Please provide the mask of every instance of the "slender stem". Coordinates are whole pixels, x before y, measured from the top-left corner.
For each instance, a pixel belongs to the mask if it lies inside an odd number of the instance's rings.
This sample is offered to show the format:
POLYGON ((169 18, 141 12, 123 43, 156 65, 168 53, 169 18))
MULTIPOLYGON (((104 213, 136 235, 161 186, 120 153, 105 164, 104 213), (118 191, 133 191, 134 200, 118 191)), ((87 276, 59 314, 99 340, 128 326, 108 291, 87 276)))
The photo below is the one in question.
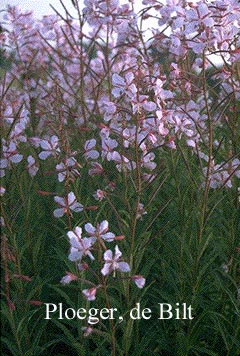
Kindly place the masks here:
MULTIPOLYGON (((112 350, 111 356, 116 356, 116 343, 115 332, 115 328, 114 321, 111 319, 109 319, 109 322, 111 330, 111 340, 112 350)), ((110 310, 111 308, 108 295, 107 292, 106 278, 104 276, 103 280, 103 284, 102 282, 103 287, 105 300, 107 308, 110 310)))
POLYGON ((205 223, 206 215, 207 211, 208 197, 210 186, 210 178, 212 162, 213 152, 213 131, 212 122, 209 105, 208 102, 207 89, 207 85, 206 72, 205 65, 206 59, 205 52, 203 52, 203 70, 202 74, 203 86, 203 93, 208 121, 208 161, 206 177, 205 182, 205 187, 204 191, 202 207, 201 212, 201 218, 199 234, 199 243, 200 245, 202 239, 205 223))

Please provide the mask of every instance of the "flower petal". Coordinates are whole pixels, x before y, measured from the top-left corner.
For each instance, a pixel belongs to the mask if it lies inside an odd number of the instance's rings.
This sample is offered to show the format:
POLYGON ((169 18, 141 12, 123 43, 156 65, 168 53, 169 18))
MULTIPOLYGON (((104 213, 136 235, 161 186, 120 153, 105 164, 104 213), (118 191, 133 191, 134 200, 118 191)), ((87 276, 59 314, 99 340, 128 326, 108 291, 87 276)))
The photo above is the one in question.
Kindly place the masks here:
POLYGON ((70 209, 76 212, 81 212, 83 209, 83 205, 77 202, 73 204, 70 206, 70 209))
POLYGON ((82 233, 82 228, 77 226, 74 230, 74 232, 80 240, 82 233))
POLYGON ((86 232, 90 235, 94 235, 96 231, 96 228, 90 223, 86 223, 84 227, 86 232))
POLYGON ((101 273, 105 276, 111 273, 112 270, 111 265, 112 267, 112 263, 105 263, 103 269, 102 267, 101 273))
POLYGON ((22 160, 23 156, 24 155, 18 154, 16 154, 10 158, 11 162, 16 163, 18 163, 22 160))
POLYGON ((82 249, 82 245, 81 244, 78 240, 76 236, 75 236, 70 239, 70 243, 72 247, 77 249, 80 250, 82 249))
POLYGON ((117 86, 121 86, 119 87, 123 86, 123 87, 125 86, 125 82, 123 78, 116 73, 115 72, 112 76, 112 79, 113 85, 117 86))
POLYGON ((110 250, 108 250, 104 252, 104 260, 107 261, 112 261, 113 255, 112 251, 110 250))
POLYGON ((106 241, 110 242, 114 241, 115 237, 115 234, 111 233, 113 232, 108 232, 108 233, 101 235, 102 239, 106 241))
POLYGON ((68 195, 68 199, 67 197, 68 201, 68 204, 71 205, 76 201, 76 198, 74 193, 72 192, 71 191, 68 195))
POLYGON ((140 275, 135 275, 137 276, 132 276, 132 280, 134 281, 138 288, 143 288, 145 284, 146 281, 145 278, 140 275))
POLYGON ((54 199, 55 202, 59 205, 63 207, 67 206, 65 205, 65 201, 64 198, 57 196, 55 196, 54 199))
POLYGON ((43 151, 41 152, 40 152, 38 156, 39 156, 40 159, 44 160, 50 156, 51 155, 51 151, 43 151))
POLYGON ((83 253, 80 251, 74 248, 71 248, 70 253, 68 257, 70 261, 77 261, 81 260, 83 253))
POLYGON ((121 251, 119 249, 117 244, 115 247, 115 255, 114 259, 115 261, 119 259, 122 255, 121 251))
POLYGON ((76 236, 76 235, 73 231, 69 231, 68 230, 67 235, 69 238, 69 239, 77 237, 76 236))
POLYGON ((62 208, 58 208, 60 209, 55 209, 53 213, 54 215, 54 217, 58 218, 63 216, 64 214, 64 209, 62 208))
POLYGON ((101 222, 99 226, 99 233, 102 234, 106 233, 108 230, 108 228, 109 224, 107 220, 105 220, 101 222))
POLYGON ((96 299, 96 288, 89 288, 91 289, 86 289, 82 290, 82 292, 84 296, 87 300, 92 301, 96 299))
POLYGON ((118 270, 120 270, 122 272, 128 272, 130 271, 130 267, 128 263, 124 262, 119 262, 118 265, 118 270))

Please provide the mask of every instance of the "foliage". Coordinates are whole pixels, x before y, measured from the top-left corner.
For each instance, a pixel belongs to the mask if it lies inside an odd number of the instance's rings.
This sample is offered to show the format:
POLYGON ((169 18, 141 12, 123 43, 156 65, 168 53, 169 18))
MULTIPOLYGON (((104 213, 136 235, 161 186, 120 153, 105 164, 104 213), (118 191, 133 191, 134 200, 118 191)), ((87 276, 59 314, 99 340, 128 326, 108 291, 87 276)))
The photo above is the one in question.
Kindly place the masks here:
POLYGON ((0 106, 2 141, 1 176, 2 274, 2 318, 3 322, 2 353, 7 356, 83 355, 100 356, 106 355, 119 356, 171 355, 176 356, 238 356, 240 351, 239 298, 240 211, 239 186, 240 169, 239 150, 240 135, 239 114, 239 19, 240 7, 237 1, 168 1, 164 4, 155 0, 143 0, 144 9, 136 15, 133 0, 121 5, 118 0, 98 1, 84 0, 84 8, 80 9, 80 1, 74 1, 75 12, 71 13, 61 0, 65 15, 46 16, 40 21, 33 20, 31 13, 9 6, 5 15, 6 24, 1 27, 0 72, 0 106), (160 318, 160 309, 163 302, 172 305, 172 318, 160 318), (142 310, 148 308, 151 317, 134 317, 130 310, 138 306, 142 310), (192 317, 184 315, 184 305, 192 308, 192 317), (114 318, 108 317, 106 309, 116 308, 114 318), (80 308, 84 317, 80 318, 73 315, 80 308), (53 308, 55 303, 57 311, 47 314, 47 308, 53 308), (157 26, 146 30, 145 23, 153 25, 157 26), (63 317, 58 313, 62 307, 63 317))

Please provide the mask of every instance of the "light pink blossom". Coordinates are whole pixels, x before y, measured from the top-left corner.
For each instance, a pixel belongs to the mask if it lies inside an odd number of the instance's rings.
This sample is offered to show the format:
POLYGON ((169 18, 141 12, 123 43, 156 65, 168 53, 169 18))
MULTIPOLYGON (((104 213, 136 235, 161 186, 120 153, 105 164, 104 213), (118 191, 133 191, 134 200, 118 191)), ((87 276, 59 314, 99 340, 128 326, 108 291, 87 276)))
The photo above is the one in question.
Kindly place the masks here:
POLYGON ((39 153, 39 158, 43 160, 44 160, 50 156, 52 155, 55 156, 60 152, 60 150, 58 146, 59 141, 58 137, 54 135, 48 140, 42 140, 40 143, 40 145, 43 150, 43 151, 39 153))
POLYGON ((97 162, 91 162, 91 164, 92 168, 88 170, 90 171, 87 173, 91 176, 95 176, 103 174, 104 171, 102 165, 97 162))
POLYGON ((0 162, 1 164, 1 168, 5 168, 11 163, 18 163, 22 161, 23 155, 18 153, 16 144, 14 144, 16 143, 12 141, 7 145, 8 144, 3 144, 2 151, 2 157, 3 157, 0 162))
POLYGON ((0 186, 0 196, 3 196, 5 193, 6 189, 2 186, 0 186))
POLYGON ((86 289, 82 290, 82 292, 85 298, 89 301, 94 301, 96 298, 96 294, 97 288, 93 287, 95 288, 86 289))
POLYGON ((83 238, 81 237, 82 233, 82 229, 81 228, 77 226, 73 231, 69 231, 67 234, 71 247, 70 253, 68 258, 72 261, 81 261, 81 260, 84 255, 88 255, 91 260, 94 260, 94 257, 90 251, 96 239, 94 237, 88 238, 83 238))
POLYGON ((80 176, 80 173, 78 169, 76 169, 81 167, 78 163, 76 159, 74 157, 70 157, 66 159, 65 162, 62 162, 56 165, 56 169, 58 176, 58 178, 59 182, 63 182, 68 176, 72 178, 75 178, 80 176))
POLYGON ((101 238, 106 241, 109 242, 115 241, 114 240, 116 235, 111 232, 108 232, 109 226, 109 224, 107 220, 105 220, 103 221, 95 227, 90 223, 85 224, 85 230, 89 236, 96 239, 101 238))
POLYGON ((37 165, 35 160, 33 156, 31 156, 31 155, 27 157, 28 166, 27 166, 29 173, 32 176, 30 177, 34 177, 37 173, 39 169, 38 165, 37 165))
POLYGON ((98 189, 97 190, 93 195, 93 196, 97 201, 101 201, 105 198, 106 194, 106 192, 102 190, 98 189))
POLYGON ((135 275, 130 278, 134 281, 138 288, 143 288, 145 284, 146 281, 144 277, 140 275, 135 275))
POLYGON ((54 196, 54 201, 61 207, 59 208, 54 210, 54 216, 57 218, 61 217, 65 214, 67 213, 68 215, 70 212, 70 210, 76 212, 81 212, 83 209, 83 205, 78 202, 73 192, 71 192, 67 195, 67 197, 54 196))
POLYGON ((99 156, 99 152, 94 149, 93 149, 96 145, 96 141, 95 139, 91 139, 86 141, 84 147, 84 155, 85 159, 97 159, 99 156))
POLYGON ((61 279, 60 283, 65 284, 69 284, 69 283, 78 279, 78 277, 70 272, 66 272, 67 274, 61 279))
POLYGON ((104 256, 105 263, 103 269, 102 267, 101 273, 105 276, 113 272, 114 274, 118 269, 118 271, 123 272, 128 272, 130 271, 130 267, 128 263, 119 261, 122 255, 122 254, 117 245, 115 247, 115 254, 113 257, 113 252, 110 250, 105 251, 104 256))
POLYGON ((93 331, 94 329, 92 327, 88 326, 86 327, 82 327, 83 335, 84 337, 88 337, 93 331))

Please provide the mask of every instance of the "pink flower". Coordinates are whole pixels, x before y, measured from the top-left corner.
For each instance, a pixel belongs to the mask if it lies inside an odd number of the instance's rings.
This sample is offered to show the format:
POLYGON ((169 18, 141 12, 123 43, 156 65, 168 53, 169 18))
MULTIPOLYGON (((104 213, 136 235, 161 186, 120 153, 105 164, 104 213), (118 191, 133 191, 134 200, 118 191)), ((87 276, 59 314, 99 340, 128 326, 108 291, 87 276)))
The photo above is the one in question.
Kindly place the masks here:
POLYGON ((157 106, 156 105, 153 101, 148 101, 149 97, 146 95, 135 95, 138 93, 134 92, 130 97, 133 110, 133 113, 137 113, 136 112, 140 113, 142 112, 142 108, 146 111, 152 111, 156 110, 157 106))
POLYGON ((73 231, 69 231, 67 234, 68 238, 69 237, 71 243, 71 239, 73 239, 77 241, 81 240, 82 236, 82 228, 81 228, 77 226, 73 231))
POLYGON ((88 265, 86 262, 82 262, 84 263, 80 263, 77 265, 78 269, 80 272, 83 271, 87 270, 89 266, 88 265))
POLYGON ((49 140, 42 140, 40 143, 41 148, 44 150, 39 154, 39 158, 43 160, 44 160, 50 156, 52 155, 55 156, 60 152, 60 148, 59 150, 58 145, 59 140, 57 136, 53 135, 49 140))
POLYGON ((114 147, 115 149, 118 145, 117 141, 115 139, 107 138, 102 138, 102 156, 103 160, 105 158, 109 161, 111 161, 113 159, 114 147))
POLYGON ((0 196, 3 196, 5 193, 6 189, 2 186, 0 186, 0 196))
POLYGON ((19 122, 14 126, 9 136, 9 138, 11 141, 15 141, 26 142, 27 140, 26 136, 24 135, 24 131, 28 122, 28 118, 26 117, 21 117, 19 122))
POLYGON ((113 272, 115 273, 116 270, 119 270, 121 272, 128 272, 130 271, 130 267, 128 263, 124 262, 119 262, 119 260, 122 255, 117 245, 115 247, 115 255, 113 258, 113 254, 111 250, 109 250, 105 251, 104 256, 105 263, 103 269, 102 267, 101 273, 105 276, 113 272))
POLYGON ((79 168, 81 167, 78 163, 74 157, 68 157, 65 162, 62 162, 56 165, 56 169, 58 173, 58 178, 59 182, 63 182, 66 178, 68 175, 72 177, 70 178, 79 177, 80 175, 80 174, 78 170, 75 168, 79 167, 79 168))
POLYGON ((188 34, 194 33, 201 25, 205 25, 207 27, 212 27, 214 24, 214 20, 210 16, 210 11, 207 5, 203 3, 199 3, 195 10, 192 8, 186 11, 187 26, 186 27, 185 33, 188 34))
POLYGON ((78 279, 78 277, 70 272, 66 272, 67 274, 61 279, 60 283, 65 284, 69 284, 70 282, 78 279))
POLYGON ((159 135, 164 136, 168 135, 169 131, 168 129, 164 127, 164 123, 162 111, 161 110, 157 110, 156 112, 157 118, 157 123, 158 127, 157 130, 159 135))
POLYGON ((81 260, 84 255, 88 255, 92 261, 93 259, 94 261, 94 257, 91 253, 90 250, 92 246, 96 240, 94 237, 88 238, 83 238, 81 237, 82 233, 82 229, 80 227, 76 227, 73 231, 69 231, 67 234, 68 238, 69 237, 71 248, 69 256, 68 255, 69 260, 74 261, 81 261, 81 260))
POLYGON ((142 164, 146 169, 153 170, 155 169, 157 164, 154 162, 153 161, 155 158, 155 154, 153 152, 149 152, 149 153, 143 155, 142 162, 142 164))
POLYGON ((4 219, 1 215, 0 218, 0 226, 5 227, 6 226, 5 223, 4 219))
POLYGON ((94 139, 90 139, 92 140, 88 140, 85 142, 84 149, 85 150, 84 155, 85 159, 97 159, 99 156, 99 152, 93 149, 96 145, 96 140, 94 139))
POLYGON ((82 292, 85 298, 89 301, 94 301, 96 298, 96 293, 97 289, 94 287, 95 288, 86 289, 82 290, 82 292))
POLYGON ((32 176, 30 177, 34 177, 37 173, 39 169, 33 156, 32 157, 31 155, 27 157, 28 166, 27 166, 29 173, 32 176))
POLYGON ((140 275, 134 275, 136 276, 133 276, 130 278, 134 281, 138 288, 143 288, 145 284, 145 280, 146 281, 144 277, 140 275))
POLYGON ((93 331, 93 328, 88 326, 89 327, 82 327, 83 332, 84 330, 83 336, 86 337, 90 335, 93 331))
POLYGON ((102 190, 98 189, 93 195, 93 196, 96 200, 101 201, 103 200, 106 194, 106 192, 102 190))
POLYGON ((100 238, 101 238, 106 241, 110 242, 114 241, 116 235, 111 232, 108 232, 109 227, 108 226, 108 221, 104 220, 99 225, 98 223, 96 228, 90 223, 85 224, 85 229, 88 235, 95 239, 100 238))
POLYGON ((144 209, 144 205, 141 203, 139 203, 138 206, 137 213, 137 217, 135 218, 139 219, 144 215, 148 214, 147 213, 144 209))
POLYGON ((134 75, 132 72, 128 72, 125 76, 125 78, 123 78, 116 73, 113 74, 112 79, 113 88, 112 91, 113 96, 117 98, 121 96, 121 95, 125 93, 130 98, 132 98, 137 93, 137 89, 135 85, 136 84, 133 84, 134 75))
POLYGON ((113 115, 116 113, 116 109, 117 109, 115 104, 112 102, 107 102, 105 103, 104 104, 104 121, 108 121, 112 119, 113 115))
POLYGON ((31 137, 28 139, 29 141, 32 145, 33 146, 37 148, 40 146, 42 140, 38 137, 31 137))
POLYGON ((70 253, 68 257, 70 261, 78 261, 82 259, 83 255, 88 255, 92 261, 93 260, 95 259, 93 255, 91 254, 90 250, 93 244, 93 243, 92 239, 88 238, 84 238, 79 241, 80 242, 73 244, 72 242, 72 246, 75 246, 71 248, 70 253))
POLYGON ((17 152, 17 148, 15 143, 12 141, 11 141, 8 146, 4 144, 2 150, 2 156, 3 158, 1 160, 1 168, 6 168, 10 162, 13 163, 18 163, 22 160, 23 156, 17 152))
POLYGON ((126 85, 125 82, 124 78, 123 78, 116 73, 114 73, 112 77, 112 81, 114 88, 112 91, 112 94, 117 98, 121 96, 124 92, 125 86, 126 85))
POLYGON ((70 192, 67 197, 62 197, 56 196, 54 197, 54 201, 61 207, 59 208, 54 210, 54 216, 57 218, 62 217, 65 213, 69 214, 70 212, 70 210, 77 212, 81 212, 83 209, 83 205, 77 202, 76 198, 73 192, 70 192))
POLYGON ((88 172, 90 176, 95 176, 100 175, 104 172, 103 168, 99 163, 95 162, 91 162, 92 168, 88 171, 90 172, 88 172))

